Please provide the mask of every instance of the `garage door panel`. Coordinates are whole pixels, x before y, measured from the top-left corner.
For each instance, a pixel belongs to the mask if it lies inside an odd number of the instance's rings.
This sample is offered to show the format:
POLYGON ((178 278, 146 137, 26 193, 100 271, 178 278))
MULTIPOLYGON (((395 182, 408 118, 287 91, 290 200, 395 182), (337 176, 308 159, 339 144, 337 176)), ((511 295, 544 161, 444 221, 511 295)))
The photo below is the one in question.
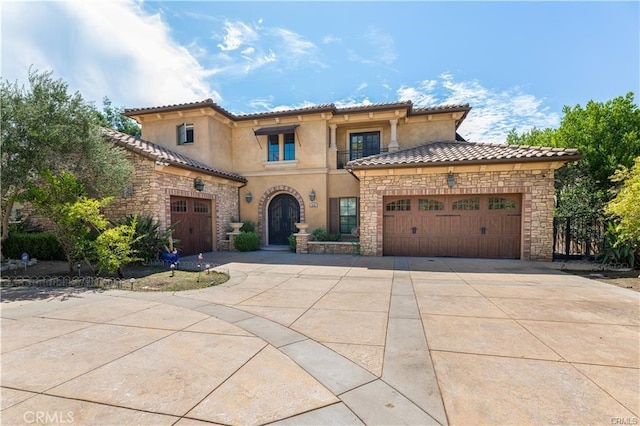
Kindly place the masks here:
POLYGON ((211 200, 180 197, 171 196, 170 200, 171 212, 171 222, 175 227, 172 236, 179 240, 180 251, 181 255, 189 255, 213 250, 212 220, 214 207, 211 200))
POLYGON ((520 195, 504 195, 424 196, 404 198, 404 205, 410 204, 414 209, 396 212, 386 215, 383 222, 383 251, 385 255, 426 256, 481 257, 494 258, 520 258, 521 217, 520 195))

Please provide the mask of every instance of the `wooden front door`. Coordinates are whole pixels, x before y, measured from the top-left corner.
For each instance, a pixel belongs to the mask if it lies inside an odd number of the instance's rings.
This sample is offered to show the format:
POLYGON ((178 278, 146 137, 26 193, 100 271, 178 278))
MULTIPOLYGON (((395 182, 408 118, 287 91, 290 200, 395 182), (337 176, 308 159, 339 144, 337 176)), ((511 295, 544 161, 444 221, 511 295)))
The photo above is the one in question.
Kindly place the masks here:
POLYGON ((518 194, 500 195, 421 196, 417 197, 385 197, 383 228, 383 253, 387 255, 410 256, 443 256, 485 258, 520 258, 521 198, 518 194))
POLYGON ((269 204, 268 213, 268 244, 275 245, 285 245, 289 244, 288 239, 290 235, 297 232, 295 224, 300 221, 300 207, 298 201, 292 196, 288 194, 280 194, 275 196, 269 204))
POLYGON ((175 229, 172 237, 179 240, 180 255, 190 255, 213 250, 212 221, 212 204, 211 200, 180 197, 174 197, 172 196, 170 200, 171 210, 171 223, 175 225, 175 229))

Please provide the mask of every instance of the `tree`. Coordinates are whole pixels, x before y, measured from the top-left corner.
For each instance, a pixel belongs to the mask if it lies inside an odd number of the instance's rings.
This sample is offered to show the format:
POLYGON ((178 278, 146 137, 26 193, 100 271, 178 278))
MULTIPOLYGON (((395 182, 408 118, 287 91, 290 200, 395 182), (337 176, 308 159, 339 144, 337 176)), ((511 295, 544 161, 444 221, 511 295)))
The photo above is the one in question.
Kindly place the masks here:
POLYGON ((512 131, 507 138, 507 144, 546 146, 561 148, 577 148, 583 157, 580 162, 568 165, 559 172, 558 178, 564 186, 572 184, 578 176, 588 176, 591 189, 607 190, 615 185, 609 179, 620 166, 631 167, 635 157, 640 156, 640 110, 634 102, 634 94, 630 92, 625 96, 620 96, 606 102, 589 101, 584 108, 578 105, 572 108, 568 106, 563 107, 564 116, 558 129, 534 129, 519 135, 512 131))
POLYGON ((98 234, 107 228, 108 222, 104 217, 100 210, 110 202, 111 198, 99 200, 88 198, 85 193, 82 183, 77 180, 73 174, 63 171, 58 176, 47 171, 43 172, 44 182, 36 186, 32 184, 28 190, 21 195, 20 200, 32 203, 37 213, 50 219, 56 225, 53 233, 59 242, 69 263, 69 267, 72 272, 74 262, 81 260, 88 264, 93 256, 92 234, 98 234))
POLYGON ((568 164, 556 172, 555 179, 556 197, 557 201, 556 216, 577 219, 571 228, 572 236, 576 241, 601 243, 601 241, 593 241, 593 225, 605 220, 605 207, 611 198, 613 191, 620 182, 608 179, 620 166, 631 167, 635 157, 640 156, 640 110, 634 102, 633 92, 603 103, 590 100, 584 108, 579 105, 563 108, 564 116, 558 129, 535 129, 518 135, 514 130, 507 137, 507 144, 543 146, 562 148, 577 148, 583 157, 579 162, 568 164))
POLYGON ((94 244, 99 273, 106 271, 109 273, 117 273, 120 278, 124 277, 122 268, 128 264, 142 259, 136 257, 137 252, 134 248, 137 239, 136 236, 136 221, 135 217, 131 224, 122 224, 106 230, 99 235, 94 242, 94 244))
POLYGON ((613 199, 606 205, 606 212, 612 215, 616 218, 616 226, 619 238, 618 243, 627 243, 636 249, 640 249, 640 156, 635 159, 635 165, 630 169, 623 167, 617 170, 611 180, 622 182, 622 186, 613 199))
POLYGON ((103 107, 102 112, 98 111, 99 118, 102 125, 117 131, 128 134, 135 137, 141 137, 141 128, 136 121, 123 115, 124 109, 121 107, 113 106, 111 101, 106 95, 103 99, 103 107))
POLYGON ((0 140, 2 179, 1 199, 2 241, 8 236, 8 222, 12 207, 18 196, 30 187, 42 183, 45 171, 56 174, 62 171, 70 172, 82 183, 88 195, 94 197, 101 197, 120 193, 126 186, 132 169, 124 155, 123 149, 105 141, 100 133, 100 124, 96 118, 95 109, 83 100, 79 93, 69 95, 67 84, 61 80, 53 80, 51 72, 30 71, 28 76, 29 88, 5 81, 0 82, 0 116, 1 136, 0 140))

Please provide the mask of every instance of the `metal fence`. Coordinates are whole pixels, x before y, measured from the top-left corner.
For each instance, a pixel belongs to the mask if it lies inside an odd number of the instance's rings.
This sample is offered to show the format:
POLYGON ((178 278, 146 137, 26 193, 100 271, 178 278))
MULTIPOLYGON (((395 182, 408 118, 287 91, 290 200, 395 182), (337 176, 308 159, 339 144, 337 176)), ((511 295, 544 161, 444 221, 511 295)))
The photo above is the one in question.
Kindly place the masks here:
POLYGON ((576 217, 555 217, 554 222, 553 242, 554 252, 554 259, 562 260, 573 259, 594 259, 597 255, 603 251, 605 240, 605 230, 606 224, 604 220, 593 221, 595 220, 576 217))

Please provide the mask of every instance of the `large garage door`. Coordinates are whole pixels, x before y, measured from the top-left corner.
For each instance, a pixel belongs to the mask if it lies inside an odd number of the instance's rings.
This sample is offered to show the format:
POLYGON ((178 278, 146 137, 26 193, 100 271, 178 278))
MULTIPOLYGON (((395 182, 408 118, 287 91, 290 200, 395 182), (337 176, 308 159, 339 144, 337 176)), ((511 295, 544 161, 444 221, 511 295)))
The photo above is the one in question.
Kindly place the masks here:
POLYGON ((384 197, 383 246, 384 255, 411 256, 443 256, 485 258, 520 258, 521 208, 521 198, 519 194, 507 195, 494 195, 429 196, 411 197, 384 197))
POLYGON ((212 239, 212 200, 177 197, 171 196, 171 223, 175 225, 173 237, 179 240, 180 255, 190 255, 213 250, 212 239))

